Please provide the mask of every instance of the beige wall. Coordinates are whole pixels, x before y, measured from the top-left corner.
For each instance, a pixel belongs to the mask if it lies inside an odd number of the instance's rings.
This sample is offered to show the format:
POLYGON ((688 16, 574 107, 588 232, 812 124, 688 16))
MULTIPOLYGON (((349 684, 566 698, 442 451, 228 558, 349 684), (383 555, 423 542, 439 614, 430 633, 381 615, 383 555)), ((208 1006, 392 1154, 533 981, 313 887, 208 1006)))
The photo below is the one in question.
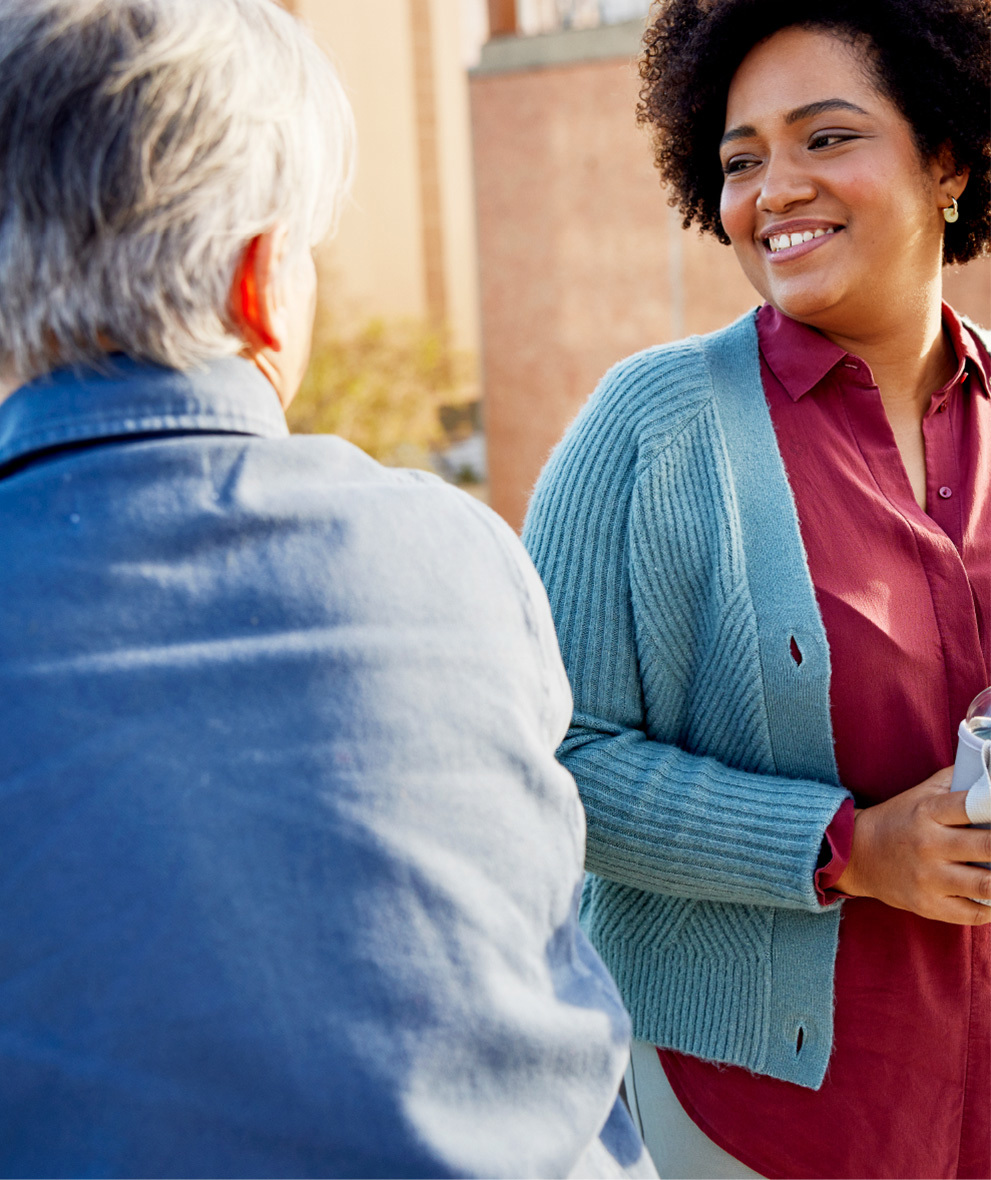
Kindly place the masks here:
POLYGON ((461 0, 296 0, 295 9, 339 67, 353 104, 359 135, 359 156, 353 202, 344 215, 337 238, 321 251, 321 268, 332 291, 334 305, 357 319, 368 316, 427 317, 431 310, 424 228, 431 200, 436 199, 440 230, 439 259, 447 316, 456 344, 475 351, 478 340, 477 284, 468 101, 461 26, 461 0), (436 183, 425 187, 422 170, 424 102, 417 101, 416 65, 432 85, 436 183), (418 61, 414 49, 414 23, 430 25, 430 62, 418 61))
POLYGON ((461 24, 463 13, 459 0, 431 0, 432 19, 435 41, 436 108, 444 234, 444 259, 448 319, 456 340, 477 354, 480 336, 476 231, 468 77, 464 64, 461 24))
POLYGON ((553 445, 608 367, 627 354, 664 340, 717 328, 756 302, 756 296, 723 246, 683 230, 664 202, 645 140, 633 121, 637 82, 630 62, 613 59, 505 73, 475 75, 472 81, 483 327, 483 388, 489 461, 490 503, 515 527, 519 527, 534 482, 553 445))
MULTIPOLYGON (((489 46, 471 83, 478 203, 483 335, 483 381, 491 503, 515 528, 520 525, 534 481, 553 446, 609 365, 633 351, 690 333, 714 330, 758 302, 728 247, 680 228, 677 216, 665 205, 646 140, 633 120, 638 82, 633 61, 640 30, 633 26, 489 46), (514 58, 541 54, 555 64, 513 67, 514 58), (613 56, 594 58, 603 49, 613 56)), ((984 260, 947 275, 947 298, 984 324, 991 324, 991 262, 984 260)))

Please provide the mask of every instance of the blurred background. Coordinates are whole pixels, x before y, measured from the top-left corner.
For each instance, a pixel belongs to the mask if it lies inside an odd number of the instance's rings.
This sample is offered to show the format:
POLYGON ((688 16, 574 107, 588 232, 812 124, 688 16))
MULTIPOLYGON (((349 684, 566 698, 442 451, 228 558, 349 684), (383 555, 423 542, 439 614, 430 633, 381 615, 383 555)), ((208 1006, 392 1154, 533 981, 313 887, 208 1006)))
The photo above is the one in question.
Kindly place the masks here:
MULTIPOLYGON (((726 246, 683 229, 659 185, 645 133, 636 127, 637 54, 650 0, 285 0, 337 64, 354 106, 360 142, 355 194, 335 238, 320 253, 321 296, 311 369, 289 417, 293 430, 339 432, 386 463, 430 467, 489 501, 515 529, 520 527, 530 491, 548 454, 608 366, 636 349, 721 326, 759 301, 726 246)), ((947 271, 947 299, 982 324, 991 325, 991 258, 947 271)))

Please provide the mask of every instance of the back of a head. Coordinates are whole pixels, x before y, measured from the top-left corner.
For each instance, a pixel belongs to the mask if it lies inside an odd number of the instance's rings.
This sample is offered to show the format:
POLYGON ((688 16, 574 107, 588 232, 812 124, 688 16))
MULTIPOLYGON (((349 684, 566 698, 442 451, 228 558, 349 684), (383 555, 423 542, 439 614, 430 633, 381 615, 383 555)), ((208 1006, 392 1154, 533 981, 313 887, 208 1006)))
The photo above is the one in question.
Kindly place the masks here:
POLYGON ((232 329, 227 298, 240 255, 251 238, 283 223, 297 248, 313 245, 332 227, 348 187, 353 157, 353 122, 348 102, 332 68, 297 21, 271 0, 4 0, 0 13, 0 369, 6 382, 18 383, 63 365, 92 365, 109 350, 182 369, 240 351, 243 343, 232 329))

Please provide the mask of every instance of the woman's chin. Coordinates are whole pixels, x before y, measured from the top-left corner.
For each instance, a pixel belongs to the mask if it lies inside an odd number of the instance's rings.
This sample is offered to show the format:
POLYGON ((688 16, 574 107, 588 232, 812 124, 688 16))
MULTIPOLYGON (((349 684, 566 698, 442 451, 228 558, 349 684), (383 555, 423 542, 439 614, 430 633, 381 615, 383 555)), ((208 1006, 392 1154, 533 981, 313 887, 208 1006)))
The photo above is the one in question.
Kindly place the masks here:
POLYGON ((749 258, 750 265, 743 268, 750 282, 764 299, 782 313, 793 319, 816 326, 815 320, 822 316, 830 318, 838 312, 842 315, 842 305, 850 299, 849 283, 835 281, 834 277, 824 273, 824 268, 816 268, 819 273, 786 275, 768 273, 769 268, 755 265, 749 258))
POLYGON ((840 300, 831 297, 821 288, 813 290, 780 292, 772 290, 765 294, 767 301, 783 314, 790 318, 817 328, 831 328, 835 331, 835 321, 845 318, 840 300))

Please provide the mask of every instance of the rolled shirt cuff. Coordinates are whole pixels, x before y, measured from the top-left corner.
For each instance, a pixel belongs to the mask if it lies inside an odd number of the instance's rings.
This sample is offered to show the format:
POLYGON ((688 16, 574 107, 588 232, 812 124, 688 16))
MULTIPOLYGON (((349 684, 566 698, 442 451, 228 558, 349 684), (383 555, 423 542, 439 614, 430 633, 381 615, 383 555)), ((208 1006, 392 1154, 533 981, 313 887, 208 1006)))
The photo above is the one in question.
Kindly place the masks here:
POLYGON ((854 800, 848 797, 842 803, 824 834, 820 862, 815 874, 815 887, 821 905, 828 905, 848 895, 835 888, 836 883, 844 873, 851 859, 855 817, 854 800))

